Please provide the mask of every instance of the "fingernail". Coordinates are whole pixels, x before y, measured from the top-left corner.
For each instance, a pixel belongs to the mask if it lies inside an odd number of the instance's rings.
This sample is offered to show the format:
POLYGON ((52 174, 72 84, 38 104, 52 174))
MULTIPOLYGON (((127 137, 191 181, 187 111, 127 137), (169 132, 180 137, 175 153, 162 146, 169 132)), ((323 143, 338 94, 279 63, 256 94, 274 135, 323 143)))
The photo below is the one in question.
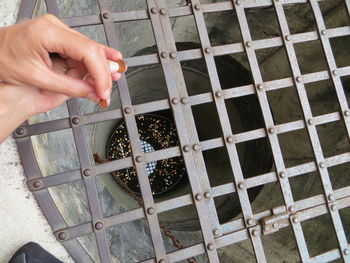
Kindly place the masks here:
POLYGON ((116 73, 118 72, 119 68, 120 68, 118 63, 111 61, 109 61, 109 65, 110 71, 111 74, 116 73))
POLYGON ((107 100, 108 106, 108 108, 111 104, 111 98, 110 96, 107 100))
POLYGON ((104 96, 106 99, 110 97, 111 93, 111 89, 107 89, 106 91, 105 89, 104 96))
POLYGON ((105 109, 109 106, 108 99, 107 101, 105 100, 100 100, 99 104, 101 108, 105 109))

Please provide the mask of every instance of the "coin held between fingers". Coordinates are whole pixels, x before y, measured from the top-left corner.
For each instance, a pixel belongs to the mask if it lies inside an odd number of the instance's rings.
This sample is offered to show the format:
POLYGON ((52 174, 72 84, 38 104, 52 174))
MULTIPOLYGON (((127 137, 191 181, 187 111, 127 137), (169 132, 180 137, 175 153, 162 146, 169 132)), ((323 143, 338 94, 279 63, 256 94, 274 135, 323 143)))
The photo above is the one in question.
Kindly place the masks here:
POLYGON ((128 67, 125 61, 123 60, 116 60, 118 61, 114 61, 119 65, 118 73, 124 73, 126 72, 128 67))

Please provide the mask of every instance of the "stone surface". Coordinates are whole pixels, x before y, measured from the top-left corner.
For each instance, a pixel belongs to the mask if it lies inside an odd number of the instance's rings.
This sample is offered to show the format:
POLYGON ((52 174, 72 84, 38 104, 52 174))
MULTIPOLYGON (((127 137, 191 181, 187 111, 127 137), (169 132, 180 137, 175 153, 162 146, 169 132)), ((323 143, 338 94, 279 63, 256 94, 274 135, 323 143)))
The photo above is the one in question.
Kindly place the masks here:
MULTIPOLYGON (((36 242, 65 263, 73 262, 63 247, 54 237, 51 229, 39 208, 33 196, 27 188, 26 181, 20 161, 14 139, 10 137, 4 143, 0 144, 0 169, 1 173, 0 180, 0 218, 1 222, 0 227, 0 262, 7 262, 12 255, 18 248, 30 241, 36 242)), ((19 0, 0 0, 0 26, 8 26, 14 23, 18 12, 19 0)))

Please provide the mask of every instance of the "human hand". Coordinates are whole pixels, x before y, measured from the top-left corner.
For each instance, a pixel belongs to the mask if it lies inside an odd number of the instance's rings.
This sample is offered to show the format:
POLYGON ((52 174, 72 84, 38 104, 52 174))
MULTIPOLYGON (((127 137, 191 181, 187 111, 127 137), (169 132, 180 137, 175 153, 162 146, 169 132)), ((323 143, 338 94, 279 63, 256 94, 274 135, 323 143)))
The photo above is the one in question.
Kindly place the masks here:
POLYGON ((62 94, 71 97, 79 97, 92 99, 97 102, 101 100, 110 101, 112 82, 120 78, 120 73, 113 73, 111 78, 108 60, 115 61, 121 59, 122 55, 117 51, 109 47, 104 46, 71 29, 53 15, 46 15, 6 28, 0 28, 0 79, 9 84, 36 87, 30 92, 39 92, 43 95, 49 95, 56 98, 62 94), (57 53, 64 59, 69 71, 79 73, 78 75, 70 74, 64 74, 54 71, 51 54, 57 53), (39 90, 42 89, 56 93, 55 94, 42 92, 39 90), (87 74, 90 76, 88 80, 81 79, 87 74))

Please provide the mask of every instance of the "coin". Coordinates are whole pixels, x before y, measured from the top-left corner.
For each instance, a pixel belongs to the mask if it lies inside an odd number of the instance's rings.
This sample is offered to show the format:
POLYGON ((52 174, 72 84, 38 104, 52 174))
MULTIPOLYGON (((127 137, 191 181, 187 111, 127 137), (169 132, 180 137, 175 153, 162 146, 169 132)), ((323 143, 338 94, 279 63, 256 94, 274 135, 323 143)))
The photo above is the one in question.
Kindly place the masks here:
POLYGON ((119 67, 119 68, 118 72, 120 73, 124 73, 126 72, 128 67, 124 60, 118 60, 114 62, 118 63, 119 67))
POLYGON ((108 108, 108 104, 106 100, 101 99, 99 103, 100 107, 104 109, 108 108))

